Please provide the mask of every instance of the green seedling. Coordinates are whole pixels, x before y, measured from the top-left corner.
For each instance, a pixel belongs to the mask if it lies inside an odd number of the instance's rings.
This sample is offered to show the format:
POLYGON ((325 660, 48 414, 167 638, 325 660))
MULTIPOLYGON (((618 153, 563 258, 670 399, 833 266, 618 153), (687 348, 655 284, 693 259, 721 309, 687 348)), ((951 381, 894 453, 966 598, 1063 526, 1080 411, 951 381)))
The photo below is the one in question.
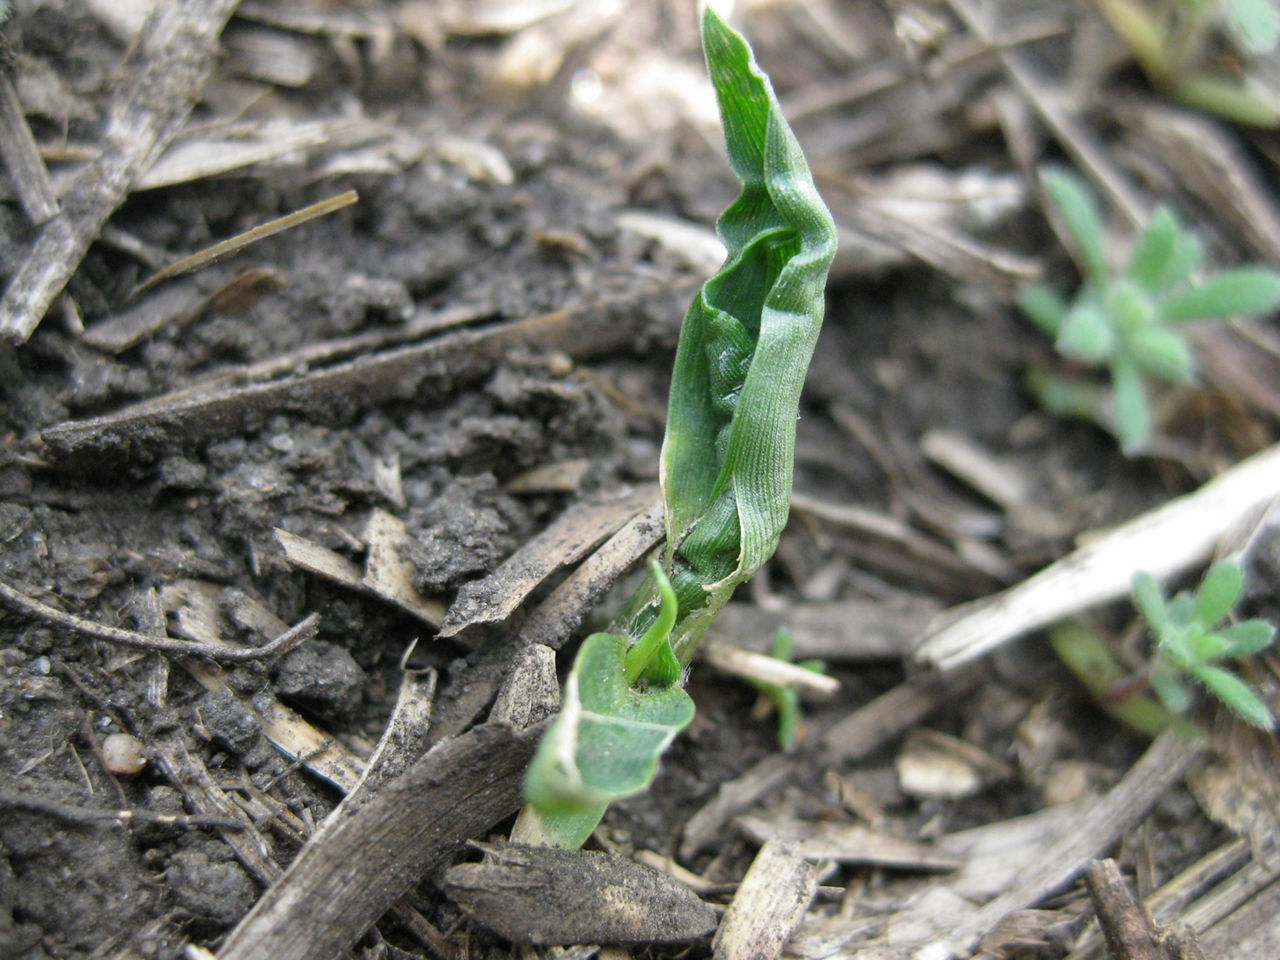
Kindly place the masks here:
MULTIPOLYGON (((752 684, 766 701, 772 705, 777 714, 777 743, 783 752, 790 753, 796 748, 799 739, 800 717, 800 699, 798 690, 793 686, 776 684, 761 680, 750 680, 752 684)), ((785 628, 777 631, 770 645, 770 656, 784 662, 791 662, 793 642, 793 635, 785 628)), ((825 673, 826 665, 822 660, 807 659, 795 665, 816 673, 825 673)))
POLYGON ((1191 696, 1184 678, 1189 676, 1202 683, 1223 703, 1253 725, 1272 730, 1275 722, 1269 710, 1241 677, 1217 663, 1221 660, 1258 653, 1272 644, 1276 627, 1261 619, 1251 619, 1218 628, 1240 596, 1244 574, 1236 563, 1226 560, 1211 568, 1196 591, 1183 591, 1166 600, 1154 578, 1142 571, 1133 576, 1134 601, 1153 632, 1157 645, 1150 669, 1150 687, 1169 710, 1180 715, 1190 708, 1191 696))
POLYGON ((1153 83, 1183 103, 1246 125, 1268 128, 1280 127, 1280 94, 1263 65, 1280 44, 1280 2, 1270 0, 1099 0, 1098 8, 1153 83), (1235 47, 1238 55, 1224 66, 1220 40, 1225 40, 1235 47))
POLYGON ((743 188, 722 215, 717 228, 728 253, 724 266, 701 287, 684 320, 675 360, 660 471, 665 509, 666 544, 660 566, 655 567, 607 632, 593 635, 583 643, 563 692, 562 710, 540 745, 526 780, 526 806, 520 831, 526 837, 561 846, 578 846, 588 837, 611 801, 643 791, 652 779, 661 753, 693 716, 693 706, 681 683, 699 640, 735 589, 772 555, 789 512, 799 397, 821 324, 827 272, 835 251, 835 228, 769 82, 744 40, 707 5, 702 14, 702 39, 709 72, 719 103, 730 163, 743 188))
POLYGON ((1110 389, 1094 380, 1035 370, 1027 382, 1040 403, 1052 413, 1091 420, 1115 434, 1126 451, 1139 451, 1149 439, 1152 421, 1147 393, 1150 382, 1182 384, 1194 381, 1194 356, 1182 328, 1192 322, 1265 315, 1280 305, 1280 273, 1264 266, 1243 266, 1199 279, 1204 251, 1200 239, 1180 225, 1172 209, 1161 205, 1138 236, 1124 270, 1113 271, 1103 239, 1102 220, 1091 193, 1074 174, 1053 169, 1042 176, 1044 189, 1073 242, 1085 283, 1069 303, 1047 286, 1034 285, 1024 290, 1018 302, 1029 319, 1053 338, 1060 355, 1078 364, 1106 368, 1110 378, 1110 389))

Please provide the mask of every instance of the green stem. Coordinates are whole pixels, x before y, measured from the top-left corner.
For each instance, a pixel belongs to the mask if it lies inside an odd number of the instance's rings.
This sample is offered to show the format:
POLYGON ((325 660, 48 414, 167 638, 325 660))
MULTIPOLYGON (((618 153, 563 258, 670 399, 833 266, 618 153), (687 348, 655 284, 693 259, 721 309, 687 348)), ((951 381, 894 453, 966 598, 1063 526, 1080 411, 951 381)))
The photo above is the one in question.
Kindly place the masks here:
POLYGON ((628 685, 634 685, 641 676, 662 645, 667 641, 676 622, 678 606, 676 595, 666 574, 658 562, 654 559, 651 563, 651 571, 659 592, 661 605, 657 617, 642 637, 627 651, 624 661, 624 676, 628 685))

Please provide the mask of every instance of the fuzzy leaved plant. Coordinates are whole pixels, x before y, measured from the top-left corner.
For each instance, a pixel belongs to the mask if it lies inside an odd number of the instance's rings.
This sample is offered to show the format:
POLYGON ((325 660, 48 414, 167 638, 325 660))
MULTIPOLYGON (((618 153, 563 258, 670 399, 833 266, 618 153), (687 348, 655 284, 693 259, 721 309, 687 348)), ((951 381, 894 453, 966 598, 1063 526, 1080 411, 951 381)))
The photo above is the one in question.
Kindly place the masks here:
POLYGON ((1181 226, 1171 208, 1160 206, 1137 238, 1124 269, 1114 269, 1103 239, 1102 221, 1092 196, 1078 177, 1064 170, 1050 170, 1041 179, 1074 244, 1085 282, 1069 303, 1048 286, 1032 285, 1020 296, 1020 305, 1030 320, 1055 339, 1057 352, 1072 363, 1105 368, 1110 378, 1110 391, 1090 378, 1034 370, 1029 384, 1042 406, 1054 413, 1088 419, 1113 432, 1128 452, 1141 451, 1153 429, 1147 393, 1151 382, 1190 383, 1195 377, 1195 360, 1184 330, 1189 323, 1268 314, 1280 306, 1280 271, 1254 264, 1200 277, 1204 250, 1198 236, 1181 226))
POLYGON ((1150 669, 1151 688, 1173 713, 1185 713, 1193 702, 1183 679, 1188 676, 1204 684, 1219 700, 1251 724, 1273 730, 1276 721, 1264 703, 1240 676, 1218 662, 1256 654, 1273 644, 1276 628, 1265 620, 1251 619, 1219 627, 1240 598, 1244 576, 1238 564, 1225 560, 1210 569, 1196 591, 1182 591, 1167 600, 1154 578, 1142 571, 1134 575, 1133 585, 1135 602, 1153 632, 1157 645, 1150 669))
POLYGON ((684 320, 676 355, 660 467, 667 539, 662 558, 608 631, 585 640, 563 690, 563 708, 539 747, 526 779, 527 804, 518 832, 524 839, 576 848, 589 836, 611 801, 642 792, 652 780, 661 753, 693 716, 693 703, 683 689, 684 673, 699 640, 734 590, 772 555, 789 512, 799 396, 823 318, 825 279, 837 245, 834 224, 817 192, 797 140, 784 119, 769 80, 756 63, 748 44, 708 4, 702 14, 702 37, 707 66, 719 103, 730 163, 742 186, 738 198, 722 213, 717 230, 728 252, 724 266, 701 287, 684 320))

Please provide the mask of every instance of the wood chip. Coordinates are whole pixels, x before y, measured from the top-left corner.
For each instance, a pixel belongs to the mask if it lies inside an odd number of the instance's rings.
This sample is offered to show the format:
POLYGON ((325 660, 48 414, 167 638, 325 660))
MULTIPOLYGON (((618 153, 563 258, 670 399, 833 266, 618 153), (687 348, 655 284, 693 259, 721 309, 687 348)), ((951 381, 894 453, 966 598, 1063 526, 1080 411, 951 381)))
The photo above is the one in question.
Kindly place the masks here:
POLYGON ((307 539, 278 528, 273 532, 290 564, 345 587, 374 595, 395 605, 433 626, 438 625, 444 615, 444 606, 438 602, 420 596, 404 579, 407 574, 398 555, 398 547, 406 535, 402 524, 395 517, 376 510, 375 515, 382 514, 382 519, 372 522, 377 546, 371 546, 372 574, 346 557, 307 539))
POLYGON ((1161 936, 1148 912, 1127 885, 1114 859, 1090 862, 1085 871, 1085 880, 1113 960, 1176 960, 1161 944, 1161 936))
POLYGON ((488 576, 462 586, 441 627, 440 637, 451 637, 474 624, 502 622, 555 570, 580 559, 653 501, 658 494, 655 486, 643 486, 613 494, 601 501, 577 503, 569 508, 548 527, 529 541, 488 576))
POLYGON ((534 611, 521 629, 520 640, 526 643, 542 643, 557 650, 581 624, 587 614, 623 573, 661 541, 665 533, 662 502, 651 503, 598 549, 557 587, 534 611))
POLYGON ((760 653, 745 650, 717 640, 705 640, 698 648, 698 658, 725 672, 746 680, 770 684, 779 687, 793 687, 811 694, 826 697, 834 696, 840 690, 840 683, 836 678, 760 653))
POLYGON ((1088 861, 1104 853, 1180 780, 1206 747, 1202 742, 1191 740, 1174 731, 1165 731, 1110 792, 1090 805, 1078 822, 1072 823, 1064 832, 1048 841, 1037 857, 1026 865, 1010 886, 996 898, 975 911, 972 916, 935 939, 928 945, 931 959, 964 956, 1008 913, 1033 906, 1049 895, 1060 890, 1083 870, 1088 861), (1079 830, 1079 822, 1089 823, 1088 831, 1079 830))
POLYGON ((0 66, 0 153, 11 181, 29 221, 37 227, 58 213, 59 205, 46 167, 33 138, 16 91, 6 67, 0 66))
POLYGON ((103 151, 89 164, 63 202, 61 215, 47 221, 24 260, 14 271, 0 306, 0 340, 18 345, 26 341, 62 291, 106 221, 125 198, 135 179, 180 130, 212 67, 221 31, 238 0, 192 0, 176 4, 158 4, 130 55, 116 73, 126 79, 103 137, 103 151))
POLYGON ((1010 640, 1091 607, 1129 595, 1133 573, 1143 569, 1159 579, 1179 573, 1209 558, 1218 541, 1246 516, 1280 494, 1280 446, 1273 446, 1237 464, 1194 492, 1175 499, 1120 526, 1002 593, 956 608, 943 614, 916 652, 917 659, 945 670, 975 659, 1010 640))
POLYGON ((856 600, 786 604, 776 609, 766 609, 755 603, 731 602, 726 605, 709 631, 709 635, 754 651, 766 651, 779 629, 786 628, 793 638, 793 659, 815 658, 830 662, 862 662, 872 660, 900 660, 918 644, 920 636, 942 607, 934 600, 923 595, 872 601, 856 600))
POLYGON ((415 566, 403 556, 409 535, 404 522, 386 511, 376 508, 372 511, 365 528, 364 535, 368 550, 361 583, 375 594, 409 611, 429 623, 438 624, 443 616, 443 605, 439 602, 422 597, 413 585, 415 566))
POLYGON ((682 884, 656 870, 627 859, 597 852, 503 843, 499 844, 475 844, 488 855, 482 863, 457 864, 445 873, 445 887, 450 897, 474 918, 513 942, 543 945, 567 945, 585 943, 669 943, 693 940, 714 930, 717 918, 713 908, 682 884))
POLYGON ((303 847, 279 882, 273 885, 230 933, 219 951, 219 960, 325 960, 342 955, 377 918, 414 884, 444 866, 468 839, 484 833, 517 810, 521 802, 522 776, 535 748, 541 729, 518 734, 508 727, 486 724, 459 737, 443 740, 334 828, 327 845, 303 847))
POLYGON ((713 949, 715 960, 776 960, 805 915, 818 887, 819 873, 817 865, 808 861, 792 846, 784 842, 769 840, 762 846, 743 879, 715 935, 713 949))
MULTIPOLYGON (((630 339, 638 305, 686 299, 690 288, 677 284, 658 289, 644 288, 625 295, 477 331, 466 330, 449 333, 429 341, 367 355, 309 372, 242 386, 228 386, 225 378, 200 389, 187 388, 104 416, 56 425, 41 433, 51 455, 64 465, 101 467, 104 458, 149 458, 183 444, 208 440, 251 429, 286 411, 325 417, 336 407, 353 411, 392 398, 413 397, 419 404, 437 399, 488 374, 514 349, 561 350, 578 360, 616 350, 630 339)), ((292 353, 287 366, 282 358, 240 374, 245 379, 288 374, 299 363, 317 363, 367 347, 369 337, 357 337, 292 353)))
MULTIPOLYGON (((266 701, 260 696, 248 701, 232 691, 222 671, 198 661, 184 661, 183 666, 202 686, 211 691, 232 693, 256 716, 267 739, 291 760, 298 761, 311 772, 345 791, 351 791, 362 777, 367 765, 360 757, 331 735, 320 730, 296 712, 273 698, 266 701)), ((176 616, 176 633, 198 642, 228 642, 221 627, 220 605, 226 594, 219 586, 195 581, 182 581, 165 587, 160 594, 160 603, 176 616)), ((250 624, 265 635, 283 625, 282 621, 259 603, 241 593, 231 598, 239 613, 238 620, 243 624, 250 624)))
POLYGON ((888 835, 860 825, 849 823, 821 822, 742 816, 733 821, 750 837, 760 843, 775 841, 788 845, 794 854, 808 860, 831 860, 847 864, 872 864, 906 870, 951 871, 962 867, 964 862, 940 851, 934 846, 888 835))

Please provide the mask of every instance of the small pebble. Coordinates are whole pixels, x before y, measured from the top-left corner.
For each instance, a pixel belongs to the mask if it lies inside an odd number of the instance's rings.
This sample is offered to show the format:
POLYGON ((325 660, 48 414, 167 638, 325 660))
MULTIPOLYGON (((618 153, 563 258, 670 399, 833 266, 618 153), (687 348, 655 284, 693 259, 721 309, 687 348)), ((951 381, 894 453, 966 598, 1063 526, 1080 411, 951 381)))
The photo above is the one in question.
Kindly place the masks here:
POLYGON ((138 739, 127 733, 113 733, 104 738, 101 750, 103 764, 107 771, 113 775, 131 775, 140 772, 146 765, 147 761, 143 753, 143 745, 138 739))
POLYGON ((295 446, 293 438, 287 434, 280 433, 272 436, 268 442, 271 448, 276 451, 282 453, 291 453, 295 446))
POLYGON ((49 657, 41 655, 35 659, 34 664, 36 671, 43 675, 49 675, 51 671, 51 662, 49 657))

